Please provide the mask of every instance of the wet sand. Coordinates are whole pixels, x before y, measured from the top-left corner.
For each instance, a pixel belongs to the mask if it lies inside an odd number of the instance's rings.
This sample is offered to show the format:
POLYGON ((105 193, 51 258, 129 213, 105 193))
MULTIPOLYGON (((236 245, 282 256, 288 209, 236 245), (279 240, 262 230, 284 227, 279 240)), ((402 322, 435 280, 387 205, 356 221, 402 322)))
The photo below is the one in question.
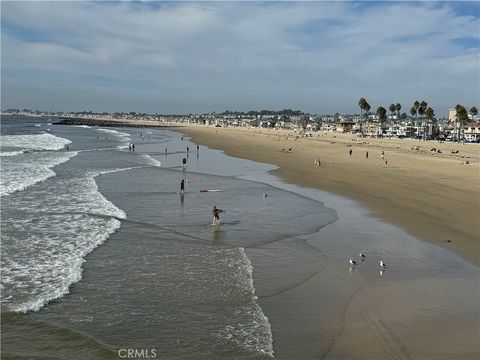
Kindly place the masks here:
MULTIPOLYGON (((319 272, 304 282, 272 297, 262 297, 263 282, 255 276, 255 283, 260 298, 259 302, 271 322, 276 353, 280 359, 311 358, 338 359, 476 359, 480 355, 478 301, 478 268, 454 253, 411 236, 395 226, 371 217, 368 211, 352 200, 323 191, 285 183, 273 175, 268 174, 249 177, 323 202, 326 206, 337 209, 338 220, 322 229, 317 233, 307 236, 307 243, 320 250, 326 261, 319 272), (367 254, 367 258, 356 266, 348 268, 348 257, 357 258, 360 251, 367 254), (390 266, 380 272, 379 264, 381 258, 390 266)), ((278 271, 285 277, 291 276, 294 269, 290 268, 278 271)), ((255 268, 255 254, 248 254, 255 268)))
POLYGON ((319 188, 354 199, 371 210, 374 216, 399 226, 412 235, 452 250, 476 265, 480 264, 479 244, 480 224, 479 220, 480 197, 479 185, 480 171, 480 147, 476 144, 439 143, 435 141, 401 140, 359 138, 351 134, 329 133, 315 133, 309 138, 296 137, 296 132, 239 128, 219 128, 207 126, 190 126, 175 130, 191 135, 194 142, 214 148, 224 150, 226 154, 256 161, 274 164, 280 167, 273 172, 288 182, 304 186, 319 188), (469 165, 459 165, 466 160, 463 156, 468 156, 469 165), (322 164, 318 168, 313 164, 319 158, 322 164), (440 149, 442 153, 432 152, 432 148, 440 149), (458 154, 451 154, 452 150, 458 150, 458 154), (380 157, 384 150, 384 160, 380 157))

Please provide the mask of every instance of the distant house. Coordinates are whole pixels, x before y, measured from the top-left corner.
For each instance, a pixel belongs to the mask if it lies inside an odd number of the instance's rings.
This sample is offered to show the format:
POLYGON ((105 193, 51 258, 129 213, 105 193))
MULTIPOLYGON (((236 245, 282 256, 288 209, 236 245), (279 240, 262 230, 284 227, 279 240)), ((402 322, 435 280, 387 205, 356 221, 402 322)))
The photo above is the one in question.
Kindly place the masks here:
POLYGON ((351 132, 355 123, 351 121, 343 121, 336 124, 336 131, 341 133, 350 132, 351 132))
POLYGON ((336 130, 336 124, 329 122, 322 122, 320 126, 320 130, 324 131, 325 132, 332 132, 336 130))
POLYGON ((463 133, 465 140, 469 142, 480 142, 480 124, 476 123, 470 123, 466 125, 465 125, 463 133))

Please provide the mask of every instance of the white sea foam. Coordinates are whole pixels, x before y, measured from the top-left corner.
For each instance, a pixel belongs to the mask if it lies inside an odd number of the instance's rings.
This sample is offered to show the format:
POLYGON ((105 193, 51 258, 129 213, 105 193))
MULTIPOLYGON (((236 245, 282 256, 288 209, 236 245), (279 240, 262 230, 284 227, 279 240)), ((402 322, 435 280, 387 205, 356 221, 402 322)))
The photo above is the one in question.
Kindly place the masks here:
POLYGON ((273 348, 273 338, 271 328, 269 321, 256 301, 255 290, 253 279, 253 268, 250 261, 246 255, 244 248, 240 247, 229 251, 239 252, 236 257, 229 259, 228 267, 232 268, 233 281, 237 284, 239 288, 244 289, 247 300, 236 310, 231 322, 222 329, 217 335, 222 338, 235 343, 239 346, 253 352, 258 352, 273 357, 274 353, 273 348), (247 324, 241 319, 248 319, 247 324), (238 323, 239 319, 242 322, 238 323))
POLYGON ((17 191, 21 191, 28 187, 52 177, 56 175, 52 168, 67 161, 78 154, 75 152, 36 152, 34 153, 26 153, 21 156, 9 156, 0 162, 0 195, 3 196, 11 194, 17 191))
POLYGON ((43 134, 27 135, 5 135, 0 137, 0 142, 2 146, 5 146, 23 149, 40 150, 58 150, 63 149, 66 145, 71 143, 70 140, 53 135, 52 134, 42 133, 43 134))
POLYGON ((85 128, 90 128, 90 126, 86 125, 74 125, 74 127, 85 128))
POLYGON ((24 151, 2 151, 4 152, 0 152, 0 157, 7 157, 20 155, 26 152, 24 151))
POLYGON ((162 163, 154 158, 147 154, 142 154, 141 157, 147 161, 145 162, 149 165, 155 166, 156 167, 160 167, 162 163))
MULTIPOLYGON (((3 238, 2 275, 3 292, 2 303, 10 311, 20 312, 37 311, 51 300, 61 297, 69 292, 69 286, 81 279, 84 257, 107 239, 121 224, 118 218, 125 218, 126 214, 109 201, 99 192, 94 177, 104 172, 97 171, 89 173, 83 177, 60 180, 55 185, 55 191, 48 191, 47 183, 39 188, 33 188, 28 197, 9 197, 5 205, 10 209, 21 209, 22 214, 14 218, 6 216, 2 217, 3 238)), ((125 169, 115 169, 107 172, 121 171, 125 169)))
POLYGON ((118 130, 99 128, 101 129, 95 129, 97 130, 104 133, 109 134, 116 137, 118 140, 122 141, 122 145, 117 146, 117 149, 124 149, 128 148, 128 143, 130 143, 131 139, 130 134, 124 132, 116 131, 118 130))
POLYGON ((124 132, 116 131, 118 130, 109 129, 99 128, 98 131, 109 134, 125 138, 130 138, 130 134, 124 132))

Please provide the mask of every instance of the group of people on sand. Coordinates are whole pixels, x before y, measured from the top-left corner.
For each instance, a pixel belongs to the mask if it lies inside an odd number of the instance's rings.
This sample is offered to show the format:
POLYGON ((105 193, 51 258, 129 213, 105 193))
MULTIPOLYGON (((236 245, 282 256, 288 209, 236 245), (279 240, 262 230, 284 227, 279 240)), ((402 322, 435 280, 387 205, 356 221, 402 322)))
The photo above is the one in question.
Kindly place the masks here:
MULTIPOLYGON (((383 161, 384 161, 386 165, 389 163, 387 162, 389 161, 385 160, 385 153, 386 152, 382 151, 380 157, 382 160, 383 161)), ((351 157, 353 153, 353 149, 349 149, 349 151, 348 152, 350 157, 351 157)), ((370 158, 369 157, 369 153, 370 152, 366 151, 365 156, 366 159, 370 158)))

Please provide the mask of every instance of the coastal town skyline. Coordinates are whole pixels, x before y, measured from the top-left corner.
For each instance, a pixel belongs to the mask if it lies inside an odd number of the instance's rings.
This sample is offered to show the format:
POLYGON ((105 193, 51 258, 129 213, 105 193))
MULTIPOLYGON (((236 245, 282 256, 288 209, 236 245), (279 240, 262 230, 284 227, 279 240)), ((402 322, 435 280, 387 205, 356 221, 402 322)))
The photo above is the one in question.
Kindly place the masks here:
POLYGON ((309 113, 357 113, 357 100, 363 96, 376 106, 387 106, 391 103, 412 104, 420 93, 440 117, 458 103, 476 107, 480 96, 478 54, 479 3, 473 2, 387 2, 251 3, 166 3, 162 2, 132 3, 94 3, 90 2, 60 3, 2 2, 2 108, 35 108, 54 111, 135 112, 176 114, 292 108, 309 113))

